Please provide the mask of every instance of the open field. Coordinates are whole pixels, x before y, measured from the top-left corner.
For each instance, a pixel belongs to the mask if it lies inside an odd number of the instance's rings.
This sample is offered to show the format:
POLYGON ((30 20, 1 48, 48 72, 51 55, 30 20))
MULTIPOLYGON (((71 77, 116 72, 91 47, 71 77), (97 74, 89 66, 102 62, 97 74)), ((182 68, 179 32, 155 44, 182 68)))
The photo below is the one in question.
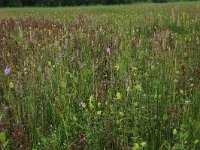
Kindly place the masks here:
POLYGON ((200 1, 190 3, 144 4, 114 6, 71 7, 57 8, 0 8, 0 150, 85 150, 143 150, 147 149, 158 150, 200 150, 200 1))

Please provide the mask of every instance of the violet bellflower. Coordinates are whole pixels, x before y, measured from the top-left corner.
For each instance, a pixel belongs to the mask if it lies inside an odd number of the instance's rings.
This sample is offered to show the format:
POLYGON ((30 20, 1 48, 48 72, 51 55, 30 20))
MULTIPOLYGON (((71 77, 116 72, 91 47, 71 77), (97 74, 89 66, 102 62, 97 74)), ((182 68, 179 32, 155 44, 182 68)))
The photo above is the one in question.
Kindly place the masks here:
POLYGON ((110 52, 111 50, 109 46, 106 50, 106 53, 110 55, 110 52))
POLYGON ((7 65, 4 71, 5 75, 9 75, 11 73, 11 69, 10 66, 7 65))

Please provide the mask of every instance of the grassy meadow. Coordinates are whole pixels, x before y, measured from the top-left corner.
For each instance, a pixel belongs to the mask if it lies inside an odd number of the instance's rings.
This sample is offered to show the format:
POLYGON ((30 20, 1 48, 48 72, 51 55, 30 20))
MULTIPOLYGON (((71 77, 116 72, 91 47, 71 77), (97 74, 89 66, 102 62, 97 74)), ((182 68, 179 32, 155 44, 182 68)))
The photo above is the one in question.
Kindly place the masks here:
POLYGON ((186 3, 145 4, 106 6, 41 8, 0 8, 0 150, 200 150, 200 2, 188 2, 186 3))

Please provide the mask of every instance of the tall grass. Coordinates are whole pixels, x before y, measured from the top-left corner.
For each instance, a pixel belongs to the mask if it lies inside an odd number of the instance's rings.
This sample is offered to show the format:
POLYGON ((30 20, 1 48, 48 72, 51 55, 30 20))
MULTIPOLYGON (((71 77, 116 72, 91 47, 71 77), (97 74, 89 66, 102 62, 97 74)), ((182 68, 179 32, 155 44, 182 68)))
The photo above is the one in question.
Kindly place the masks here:
POLYGON ((198 2, 186 4, 182 3, 153 5, 148 4, 122 6, 66 8, 50 8, 1 9, 0 34, 0 69, 0 149, 49 149, 53 150, 70 149, 134 149, 199 149, 200 131, 200 113, 199 109, 200 87, 200 7, 198 2), (12 69, 10 73, 4 73, 6 66, 12 69), (35 17, 30 17, 33 13, 35 17))

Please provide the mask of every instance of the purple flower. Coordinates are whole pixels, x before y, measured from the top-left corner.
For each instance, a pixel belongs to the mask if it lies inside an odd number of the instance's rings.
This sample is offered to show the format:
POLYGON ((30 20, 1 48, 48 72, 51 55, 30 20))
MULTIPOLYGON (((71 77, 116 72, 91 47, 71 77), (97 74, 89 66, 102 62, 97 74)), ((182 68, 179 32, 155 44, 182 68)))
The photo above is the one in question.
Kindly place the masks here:
POLYGON ((11 68, 7 65, 4 71, 5 75, 9 75, 11 72, 11 68))
POLYGON ((111 55, 110 54, 110 50, 111 50, 109 46, 106 50, 107 54, 111 55))
POLYGON ((80 100, 79 106, 82 106, 83 104, 83 100, 80 100))
POLYGON ((67 44, 65 43, 63 47, 65 48, 63 49, 67 49, 67 44))
POLYGON ((86 106, 86 105, 81 98, 79 105, 81 107, 85 108, 86 106))

